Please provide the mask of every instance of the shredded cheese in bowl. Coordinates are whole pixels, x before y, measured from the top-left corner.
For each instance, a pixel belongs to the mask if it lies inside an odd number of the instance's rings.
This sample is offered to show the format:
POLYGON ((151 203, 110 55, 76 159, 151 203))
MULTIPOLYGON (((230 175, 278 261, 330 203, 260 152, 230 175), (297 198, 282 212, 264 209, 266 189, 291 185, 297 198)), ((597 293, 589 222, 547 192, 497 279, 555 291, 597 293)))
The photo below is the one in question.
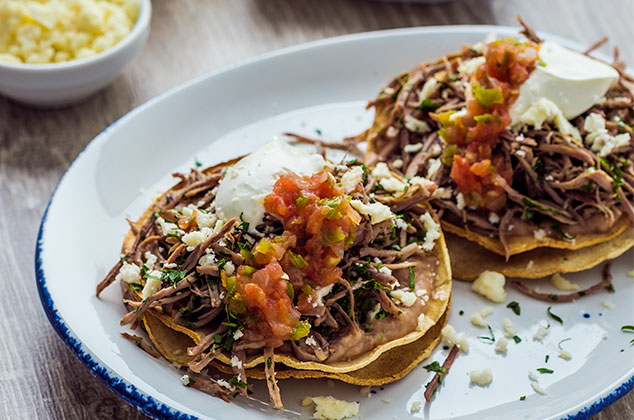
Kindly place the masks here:
POLYGON ((131 32, 139 16, 140 4, 139 0, 0 0, 0 61, 15 63, 42 64, 64 62, 96 55, 114 46, 131 32))

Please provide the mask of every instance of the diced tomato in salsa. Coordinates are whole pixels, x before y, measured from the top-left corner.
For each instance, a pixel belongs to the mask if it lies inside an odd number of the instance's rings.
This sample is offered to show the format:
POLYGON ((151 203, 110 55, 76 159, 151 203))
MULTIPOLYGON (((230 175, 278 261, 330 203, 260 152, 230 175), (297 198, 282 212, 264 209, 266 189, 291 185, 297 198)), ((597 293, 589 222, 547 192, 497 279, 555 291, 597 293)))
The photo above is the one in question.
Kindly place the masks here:
POLYGON ((309 176, 300 176, 290 173, 282 175, 276 182, 272 193, 264 198, 264 207, 269 213, 283 221, 285 232, 274 238, 264 238, 255 244, 252 250, 242 253, 246 263, 239 267, 235 277, 223 277, 223 283, 231 295, 229 310, 235 310, 245 325, 245 334, 252 340, 265 340, 268 346, 279 347, 287 339, 298 339, 308 334, 310 326, 300 320, 301 315, 310 313, 315 310, 314 289, 336 283, 341 279, 342 271, 338 266, 343 257, 345 249, 352 244, 361 217, 350 205, 350 200, 336 184, 334 177, 329 172, 322 172, 309 176))
POLYGON ((465 115, 456 115, 451 111, 431 116, 443 126, 438 132, 448 144, 459 146, 453 157, 450 175, 470 205, 496 211, 502 208, 506 201, 506 195, 503 189, 498 186, 495 181, 500 175, 510 184, 512 176, 512 172, 502 156, 493 156, 493 151, 501 135, 511 123, 509 111, 519 94, 519 88, 528 78, 535 67, 538 56, 539 45, 531 42, 520 42, 512 38, 508 38, 487 44, 485 55, 486 62, 474 72, 471 78, 471 88, 467 93, 467 106, 465 115))

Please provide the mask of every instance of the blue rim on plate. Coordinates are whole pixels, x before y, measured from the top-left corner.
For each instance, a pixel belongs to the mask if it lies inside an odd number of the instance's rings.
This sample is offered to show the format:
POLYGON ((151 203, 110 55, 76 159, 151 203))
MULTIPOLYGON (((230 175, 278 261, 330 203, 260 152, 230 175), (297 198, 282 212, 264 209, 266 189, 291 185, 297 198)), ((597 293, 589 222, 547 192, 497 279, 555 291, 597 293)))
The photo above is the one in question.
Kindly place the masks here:
MULTIPOLYGON (((461 31, 478 29, 491 32, 503 30, 516 30, 517 28, 502 26, 478 25, 448 25, 419 28, 407 28, 368 32, 340 36, 309 42, 280 49, 225 66, 217 70, 202 75, 169 89, 141 104, 124 115, 87 144, 69 166, 60 178, 48 202, 39 227, 36 244, 34 265, 37 288, 42 305, 49 321, 64 343, 89 371, 112 391, 127 403, 153 419, 165 419, 194 420, 200 418, 179 411, 138 390, 135 386, 125 380, 94 359, 84 346, 80 339, 74 337, 63 320, 59 315, 46 284, 46 278, 42 265, 41 255, 43 234, 47 220, 48 211, 55 197, 57 190, 76 161, 91 147, 105 139, 105 135, 120 122, 127 120, 154 103, 204 79, 210 78, 262 60, 291 54, 297 51, 319 47, 357 39, 395 35, 411 32, 421 33, 452 30, 461 31)), ((561 420, 584 420, 598 413, 634 389, 634 376, 617 387, 613 391, 575 413, 564 416, 561 420)), ((548 38, 557 38, 555 35, 548 38)))

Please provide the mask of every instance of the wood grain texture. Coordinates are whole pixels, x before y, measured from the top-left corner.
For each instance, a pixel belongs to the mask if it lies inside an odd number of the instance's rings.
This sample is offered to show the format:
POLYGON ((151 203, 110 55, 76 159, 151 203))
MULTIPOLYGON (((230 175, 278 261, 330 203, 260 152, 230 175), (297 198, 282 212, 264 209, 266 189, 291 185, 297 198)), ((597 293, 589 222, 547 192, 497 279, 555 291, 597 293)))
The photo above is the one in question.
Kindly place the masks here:
MULTIPOLYGON (((606 35, 621 46, 621 56, 634 65, 634 6, 632 0, 611 0, 607 2, 588 0, 467 0, 432 6, 353 0, 155 0, 151 36, 145 50, 117 80, 99 94, 79 105, 55 111, 32 110, 0 97, 0 293, 0 419, 142 419, 146 417, 121 401, 87 371, 64 346, 48 323, 39 303, 33 275, 33 256, 38 225, 49 197, 59 177, 84 146, 99 132, 138 104, 171 87, 224 65, 274 49, 311 40, 343 34, 400 27, 448 24, 492 24, 515 25, 514 17, 519 13, 536 28, 590 44, 606 35)), ((598 420, 634 418, 634 392, 594 417, 598 420)))

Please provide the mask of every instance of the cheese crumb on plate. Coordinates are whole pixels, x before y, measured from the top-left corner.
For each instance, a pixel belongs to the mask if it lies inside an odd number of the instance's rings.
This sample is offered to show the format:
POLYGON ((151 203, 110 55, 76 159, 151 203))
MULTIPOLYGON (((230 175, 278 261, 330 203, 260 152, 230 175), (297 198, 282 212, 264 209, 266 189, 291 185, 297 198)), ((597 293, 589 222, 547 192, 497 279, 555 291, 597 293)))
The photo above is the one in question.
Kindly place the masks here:
POLYGON ((313 419, 326 420, 340 420, 358 415, 359 407, 359 403, 339 400, 331 396, 318 396, 314 397, 306 397, 301 401, 302 406, 308 406, 314 403, 315 407, 313 415, 313 419))

